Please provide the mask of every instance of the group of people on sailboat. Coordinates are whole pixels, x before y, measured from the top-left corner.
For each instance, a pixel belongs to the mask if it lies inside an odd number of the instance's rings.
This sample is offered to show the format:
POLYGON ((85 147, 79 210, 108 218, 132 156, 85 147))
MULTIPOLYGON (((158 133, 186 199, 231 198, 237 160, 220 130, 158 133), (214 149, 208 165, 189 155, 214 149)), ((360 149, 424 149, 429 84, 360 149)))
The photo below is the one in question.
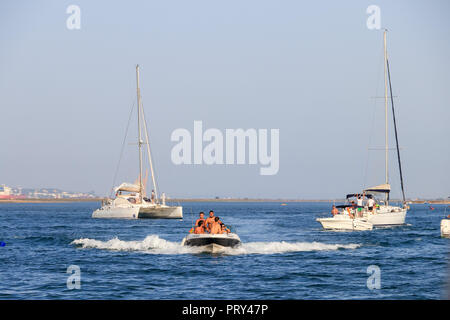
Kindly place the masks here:
MULTIPOLYGON (((371 195, 367 196, 363 193, 362 195, 356 193, 356 202, 353 200, 346 205, 340 207, 343 207, 343 212, 347 211, 350 217, 354 218, 355 216, 360 217, 363 215, 362 210, 363 208, 367 207, 367 210, 373 213, 375 212, 374 210, 378 205, 375 200, 371 195)), ((338 208, 333 204, 331 212, 332 216, 339 214, 338 208)))
MULTIPOLYGON (((140 197, 140 193, 138 192, 134 192, 126 194, 123 193, 123 190, 118 189, 115 194, 116 198, 122 198, 126 199, 129 203, 137 204, 141 203, 140 197)), ((151 193, 151 198, 145 197, 141 198, 144 203, 148 203, 155 204, 157 203, 155 192, 153 189, 151 193)), ((161 202, 164 206, 165 204, 165 193, 161 193, 161 202)), ((129 190, 124 190, 127 191, 129 190)))
POLYGON ((202 234, 206 233, 215 234, 226 234, 230 233, 230 229, 226 227, 226 225, 221 221, 219 217, 215 216, 213 210, 210 210, 209 217, 205 219, 204 212, 199 212, 199 217, 196 221, 193 229, 190 230, 197 234, 202 234))

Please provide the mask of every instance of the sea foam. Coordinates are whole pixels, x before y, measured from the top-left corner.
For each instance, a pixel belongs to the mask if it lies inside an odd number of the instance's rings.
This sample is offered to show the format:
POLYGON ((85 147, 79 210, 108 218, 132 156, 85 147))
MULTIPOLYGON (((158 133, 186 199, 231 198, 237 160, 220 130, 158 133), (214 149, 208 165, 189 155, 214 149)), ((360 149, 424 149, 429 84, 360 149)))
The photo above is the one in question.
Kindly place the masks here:
MULTIPOLYGON (((86 238, 76 239, 70 243, 83 248, 91 248, 118 251, 136 251, 153 254, 192 254, 199 253, 204 250, 200 247, 192 247, 182 246, 180 242, 174 242, 165 240, 156 235, 150 235, 141 241, 126 241, 115 238, 105 241, 86 238)), ((236 248, 227 248, 221 253, 229 255, 262 254, 275 254, 291 252, 320 251, 346 249, 357 249, 361 244, 329 244, 318 242, 288 242, 282 241, 280 242, 252 242, 244 243, 240 246, 236 248)))

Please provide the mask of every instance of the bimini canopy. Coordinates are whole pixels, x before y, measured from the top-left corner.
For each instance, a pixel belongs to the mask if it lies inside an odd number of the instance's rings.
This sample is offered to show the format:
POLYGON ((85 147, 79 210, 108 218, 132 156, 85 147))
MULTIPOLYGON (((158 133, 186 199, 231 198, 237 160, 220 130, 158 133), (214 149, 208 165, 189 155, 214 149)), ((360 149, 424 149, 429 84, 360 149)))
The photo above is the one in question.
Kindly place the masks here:
POLYGON ((120 191, 137 192, 141 191, 139 185, 128 183, 123 183, 115 189, 115 191, 116 193, 120 191))
POLYGON ((389 193, 391 188, 389 184, 383 184, 381 185, 375 186, 364 190, 364 192, 374 192, 385 193, 389 193))
POLYGON ((347 199, 360 196, 362 197, 363 196, 367 198, 372 198, 372 195, 368 194, 365 194, 361 193, 359 194, 348 194, 346 195, 346 199, 347 199))
POLYGON ((334 207, 339 208, 348 208, 346 207, 353 208, 364 208, 364 206, 359 206, 355 204, 356 205, 348 204, 344 204, 342 205, 337 205, 334 207))

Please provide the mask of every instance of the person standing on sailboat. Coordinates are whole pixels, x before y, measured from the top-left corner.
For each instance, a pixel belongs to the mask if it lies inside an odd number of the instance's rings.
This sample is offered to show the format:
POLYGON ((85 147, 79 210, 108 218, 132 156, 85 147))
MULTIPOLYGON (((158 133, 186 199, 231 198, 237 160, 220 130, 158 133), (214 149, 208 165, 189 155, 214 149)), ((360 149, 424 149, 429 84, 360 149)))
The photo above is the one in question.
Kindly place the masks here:
POLYGON ((357 200, 357 210, 356 208, 359 217, 363 217, 362 216, 363 200, 361 195, 358 195, 357 200))
POLYGON ((373 213, 374 206, 375 204, 375 200, 373 198, 369 198, 367 202, 368 208, 368 210, 372 212, 373 213))
POLYGON ((357 206, 359 207, 363 207, 363 200, 361 196, 359 195, 357 199, 357 206))
POLYGON ((339 212, 335 205, 332 206, 331 214, 334 216, 338 214, 339 212))
POLYGON ((155 192, 156 191, 152 190, 151 195, 151 201, 153 205, 155 202, 155 192))

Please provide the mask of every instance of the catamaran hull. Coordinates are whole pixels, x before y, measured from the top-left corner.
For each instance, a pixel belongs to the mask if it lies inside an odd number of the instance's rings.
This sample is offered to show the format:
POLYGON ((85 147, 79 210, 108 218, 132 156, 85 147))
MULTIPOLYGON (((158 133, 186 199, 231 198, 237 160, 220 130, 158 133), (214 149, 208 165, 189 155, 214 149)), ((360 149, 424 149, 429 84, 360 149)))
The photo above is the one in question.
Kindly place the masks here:
POLYGON ((94 211, 91 218, 107 218, 130 219, 183 219, 182 206, 172 207, 169 206, 165 207, 141 207, 137 206, 135 207, 112 207, 102 208, 94 211))
POLYGON ((113 207, 109 208, 101 208, 94 211, 92 215, 92 218, 107 218, 128 219, 137 219, 138 217, 139 211, 139 207, 130 207, 126 208, 120 207, 113 207))
POLYGON ((322 226, 326 230, 343 230, 354 231, 373 230, 373 224, 369 222, 358 219, 351 219, 325 218, 316 219, 322 226))
POLYGON ((397 226, 404 225, 407 211, 406 209, 403 209, 397 212, 391 212, 383 213, 369 214, 368 218, 366 219, 376 227, 391 226, 397 226))
POLYGON ((176 207, 148 207, 140 208, 138 218, 163 219, 182 219, 183 217, 182 209, 181 205, 176 207))
POLYGON ((443 237, 450 238, 450 219, 443 219, 441 222, 441 236, 443 237))

